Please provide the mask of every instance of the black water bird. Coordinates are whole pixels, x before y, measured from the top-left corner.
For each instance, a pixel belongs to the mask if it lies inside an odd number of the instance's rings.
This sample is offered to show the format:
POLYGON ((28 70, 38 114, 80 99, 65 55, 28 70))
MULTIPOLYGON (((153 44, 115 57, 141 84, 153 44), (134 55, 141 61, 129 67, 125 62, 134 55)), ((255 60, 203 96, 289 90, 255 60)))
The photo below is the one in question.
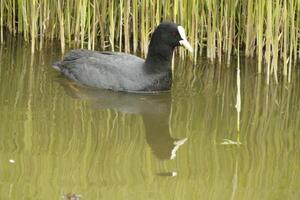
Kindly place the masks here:
POLYGON ((192 48, 186 37, 184 28, 174 23, 168 22, 163 22, 157 27, 152 35, 148 50, 148 54, 145 60, 136 56, 128 54, 104 51, 102 52, 79 49, 73 50, 66 54, 62 60, 53 64, 53 67, 71 79, 82 85, 98 88, 110 89, 115 91, 136 92, 143 92, 147 93, 170 90, 172 82, 172 78, 171 63, 174 49, 178 46, 182 45, 187 49, 192 52, 192 48))

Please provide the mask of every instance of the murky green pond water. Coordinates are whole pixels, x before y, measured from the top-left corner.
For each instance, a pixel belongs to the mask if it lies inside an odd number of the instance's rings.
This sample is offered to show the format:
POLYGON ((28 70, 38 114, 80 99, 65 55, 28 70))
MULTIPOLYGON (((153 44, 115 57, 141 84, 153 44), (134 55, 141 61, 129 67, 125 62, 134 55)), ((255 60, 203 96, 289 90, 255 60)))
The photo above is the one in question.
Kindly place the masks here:
POLYGON ((258 76, 255 72, 255 63, 241 61, 241 118, 240 145, 222 145, 225 139, 237 141, 236 82, 236 67, 214 66, 205 61, 201 61, 194 67, 190 62, 177 60, 172 92, 154 95, 137 95, 95 90, 79 87, 60 75, 50 67, 52 62, 60 58, 60 50, 50 47, 43 51, 31 56, 29 47, 18 41, 0 47, 0 199, 34 199, 48 200, 62 199, 77 195, 78 199, 105 199, 109 200, 138 199, 168 200, 231 199, 300 199, 300 87, 299 70, 293 75, 291 84, 280 83, 266 86, 264 77, 258 76))

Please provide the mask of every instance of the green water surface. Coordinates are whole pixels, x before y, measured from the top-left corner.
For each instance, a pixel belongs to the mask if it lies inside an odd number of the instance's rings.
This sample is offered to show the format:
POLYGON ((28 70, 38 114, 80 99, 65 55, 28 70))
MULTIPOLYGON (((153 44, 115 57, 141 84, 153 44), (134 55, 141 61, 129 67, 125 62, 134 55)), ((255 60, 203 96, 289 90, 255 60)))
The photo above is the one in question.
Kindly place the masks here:
POLYGON ((256 62, 241 60, 241 98, 240 145, 223 143, 237 142, 236 79, 236 65, 232 63, 230 67, 213 64, 201 59, 195 66, 189 61, 176 59, 173 87, 170 93, 148 95, 126 94, 80 87, 67 79, 50 67, 52 63, 61 58, 60 49, 50 46, 32 56, 29 47, 18 39, 0 46, 0 200, 52 200, 67 199, 74 195, 78 199, 94 200, 98 199, 113 200, 195 200, 224 200, 300 199, 300 88, 299 69, 294 70, 291 84, 281 81, 277 86, 274 82, 267 86, 265 76, 256 74, 256 62))

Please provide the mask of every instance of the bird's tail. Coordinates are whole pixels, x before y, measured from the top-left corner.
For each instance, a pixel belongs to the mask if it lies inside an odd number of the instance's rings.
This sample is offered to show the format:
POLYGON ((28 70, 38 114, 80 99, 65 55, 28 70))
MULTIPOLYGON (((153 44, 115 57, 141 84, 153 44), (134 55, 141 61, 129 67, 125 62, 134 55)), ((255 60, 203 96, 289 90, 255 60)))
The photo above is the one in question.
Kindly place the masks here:
POLYGON ((60 71, 61 71, 61 63, 62 62, 58 61, 54 63, 53 63, 52 67, 57 70, 60 71))

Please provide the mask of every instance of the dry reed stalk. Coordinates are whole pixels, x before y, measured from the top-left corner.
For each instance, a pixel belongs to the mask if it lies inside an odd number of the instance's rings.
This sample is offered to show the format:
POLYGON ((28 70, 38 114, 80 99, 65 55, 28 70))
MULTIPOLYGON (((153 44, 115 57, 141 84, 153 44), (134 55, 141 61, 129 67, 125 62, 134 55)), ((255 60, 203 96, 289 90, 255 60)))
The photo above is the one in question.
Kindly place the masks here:
MULTIPOLYGON (((0 0, 0 42, 4 43, 4 27, 12 34, 21 33, 26 41, 30 41, 32 54, 36 49, 36 41, 39 41, 39 49, 42 49, 44 41, 60 38, 62 52, 66 45, 84 48, 93 49, 97 46, 106 49, 124 51, 128 53, 132 51, 135 53, 139 52, 146 56, 151 33, 161 21, 173 21, 185 27, 188 36, 195 50, 192 56, 183 50, 178 51, 181 57, 188 55, 193 57, 194 61, 205 52, 207 57, 212 61, 222 62, 222 56, 226 55, 228 64, 232 55, 237 55, 237 50, 244 50, 244 54, 248 57, 256 55, 258 62, 257 69, 259 73, 266 72, 268 77, 274 76, 277 83, 279 73, 289 77, 300 54, 300 20, 298 16, 300 12, 300 0, 276 0, 272 1, 260 0, 250 0, 246 1, 240 0, 208 0, 204 1, 196 0, 164 0, 142 0, 116 1, 100 0, 55 1, 55 3, 45 0, 34 0, 30 1, 18 0, 0 0), (283 67, 278 67, 282 60, 283 67), (237 37, 241 41, 238 46, 237 37)), ((271 82, 269 77, 266 83, 271 82)))

